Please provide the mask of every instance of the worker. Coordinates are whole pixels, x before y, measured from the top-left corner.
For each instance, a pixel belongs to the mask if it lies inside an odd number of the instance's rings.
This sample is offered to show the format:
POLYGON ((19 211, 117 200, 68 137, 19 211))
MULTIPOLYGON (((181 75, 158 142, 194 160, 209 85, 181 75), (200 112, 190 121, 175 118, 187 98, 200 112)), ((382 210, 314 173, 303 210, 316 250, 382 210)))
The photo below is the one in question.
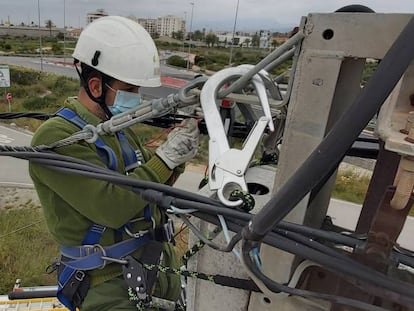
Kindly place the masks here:
MULTIPOLYGON (((137 267, 136 271, 149 264, 178 268, 179 264, 173 249, 171 223, 161 209, 145 200, 138 194, 106 181, 85 177, 78 174, 66 174, 35 163, 30 163, 30 173, 42 205, 46 222, 51 234, 61 246, 62 256, 58 263, 58 298, 71 310, 136 310, 137 301, 131 301, 131 294, 128 290, 135 284, 125 282, 130 276, 125 269, 137 267), (118 258, 108 258, 110 246, 113 254, 118 254, 118 258), (122 254, 121 246, 133 248, 122 254), (106 254, 105 260, 93 254, 106 254)), ((76 98, 68 98, 56 116, 43 123, 34 134, 32 146, 47 145, 65 138, 79 131, 86 123, 96 126, 101 122, 140 104, 139 87, 160 87, 160 66, 158 52, 150 35, 137 23, 124 17, 108 16, 95 20, 82 31, 72 56, 82 84, 76 98)), ((183 166, 194 157, 198 150, 199 134, 196 119, 186 119, 170 133, 166 141, 152 153, 144 148, 139 138, 129 128, 112 135, 102 135, 94 142, 79 142, 53 149, 55 153, 88 161, 93 164, 110 169, 137 179, 160 183, 168 183, 183 171, 183 166)), ((146 288, 139 296, 142 301, 153 296, 176 302, 181 290, 180 277, 155 270, 143 269, 142 278, 136 277, 134 282, 145 279, 133 289, 146 288)))

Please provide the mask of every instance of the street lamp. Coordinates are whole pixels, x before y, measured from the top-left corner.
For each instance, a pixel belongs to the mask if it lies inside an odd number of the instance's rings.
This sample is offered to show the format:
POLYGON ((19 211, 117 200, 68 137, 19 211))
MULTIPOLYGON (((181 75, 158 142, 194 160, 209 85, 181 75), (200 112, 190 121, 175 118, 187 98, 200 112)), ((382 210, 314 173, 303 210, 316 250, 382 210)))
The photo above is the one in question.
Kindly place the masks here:
POLYGON ((237 3, 235 17, 233 30, 232 37, 231 45, 230 50, 229 62, 229 66, 231 66, 232 61, 233 51, 234 39, 236 26, 238 13, 239 4, 239 0, 237 0, 237 3))
POLYGON ((63 51, 64 65, 66 64, 65 47, 66 29, 66 4, 65 6, 66 1, 64 0, 63 1, 63 51))
POLYGON ((40 17, 40 0, 38 0, 38 21, 39 39, 39 44, 40 62, 40 70, 43 71, 43 64, 42 47, 42 38, 40 22, 41 18, 40 17))
POLYGON ((191 13, 190 23, 189 34, 189 45, 188 49, 187 66, 187 70, 189 70, 190 64, 190 52, 191 48, 192 32, 193 13, 194 7, 194 2, 190 2, 191 6, 192 6, 191 13))
POLYGON ((182 37, 183 41, 182 51, 184 54, 185 50, 185 30, 187 22, 187 13, 188 12, 184 11, 184 20, 183 35, 183 39, 182 37))

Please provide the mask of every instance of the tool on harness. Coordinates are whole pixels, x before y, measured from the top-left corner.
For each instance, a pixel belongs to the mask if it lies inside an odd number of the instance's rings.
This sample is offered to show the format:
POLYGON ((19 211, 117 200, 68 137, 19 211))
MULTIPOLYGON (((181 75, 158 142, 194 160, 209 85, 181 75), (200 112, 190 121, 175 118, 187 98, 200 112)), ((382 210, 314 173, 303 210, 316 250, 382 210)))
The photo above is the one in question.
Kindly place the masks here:
MULTIPOLYGON (((86 141, 90 143, 94 143, 97 149, 98 154, 102 160, 107 166, 111 170, 117 171, 117 158, 115 153, 110 147, 106 145, 102 138, 96 134, 91 141, 86 141)), ((124 161, 125 167, 125 171, 128 172, 137 167, 139 163, 136 152, 130 145, 125 135, 121 132, 117 132, 116 134, 120 143, 122 152, 122 156, 124 161)), ((55 115, 61 117, 75 125, 81 129, 88 128, 88 124, 77 114, 69 108, 61 108, 55 115)))
POLYGON ((128 287, 132 289, 140 300, 142 304, 148 307, 151 305, 152 299, 152 293, 158 274, 158 269, 149 270, 144 268, 144 265, 149 265, 157 267, 160 263, 163 248, 161 243, 155 241, 151 241, 146 245, 144 246, 140 260, 138 260, 132 256, 125 257, 126 264, 122 265, 123 275, 128 287))

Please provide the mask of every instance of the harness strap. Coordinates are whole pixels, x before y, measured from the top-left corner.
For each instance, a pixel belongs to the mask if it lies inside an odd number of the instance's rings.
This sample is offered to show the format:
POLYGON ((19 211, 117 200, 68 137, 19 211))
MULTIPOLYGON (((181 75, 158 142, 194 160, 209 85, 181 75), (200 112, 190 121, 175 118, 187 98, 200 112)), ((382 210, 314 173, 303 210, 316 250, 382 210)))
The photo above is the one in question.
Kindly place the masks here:
POLYGON ((73 269, 86 271, 104 267, 107 261, 101 257, 105 257, 115 259, 120 259, 130 254, 147 243, 152 240, 151 234, 147 233, 140 236, 142 237, 129 239, 107 247, 103 247, 98 245, 92 246, 79 246, 71 247, 61 246, 61 254, 66 257, 73 259, 64 262, 64 265, 73 269))
POLYGON ((106 227, 98 224, 92 224, 84 238, 82 242, 82 245, 93 245, 98 244, 102 235, 106 230, 106 227))
MULTIPOLYGON (((116 171, 117 169, 117 158, 115 152, 108 146, 107 146, 99 135, 94 143, 97 149, 99 155, 102 160, 107 166, 110 169, 116 171)), ((69 108, 62 108, 55 114, 61 117, 75 125, 80 128, 83 129, 87 124, 81 117, 69 108)))
POLYGON ((117 136, 121 146, 122 154, 123 159, 125 164, 125 172, 128 172, 135 168, 139 165, 136 153, 129 143, 124 133, 122 132, 117 132, 117 136))

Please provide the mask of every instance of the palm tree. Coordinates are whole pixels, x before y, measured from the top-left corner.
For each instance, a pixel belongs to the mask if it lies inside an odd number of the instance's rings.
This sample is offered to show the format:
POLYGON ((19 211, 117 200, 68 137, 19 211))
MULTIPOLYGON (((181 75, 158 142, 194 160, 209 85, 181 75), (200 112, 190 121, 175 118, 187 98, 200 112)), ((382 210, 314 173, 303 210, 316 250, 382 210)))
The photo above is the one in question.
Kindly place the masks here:
POLYGON ((50 33, 50 38, 52 35, 52 28, 54 25, 52 21, 52 20, 49 19, 45 21, 45 24, 47 28, 48 28, 50 33))

